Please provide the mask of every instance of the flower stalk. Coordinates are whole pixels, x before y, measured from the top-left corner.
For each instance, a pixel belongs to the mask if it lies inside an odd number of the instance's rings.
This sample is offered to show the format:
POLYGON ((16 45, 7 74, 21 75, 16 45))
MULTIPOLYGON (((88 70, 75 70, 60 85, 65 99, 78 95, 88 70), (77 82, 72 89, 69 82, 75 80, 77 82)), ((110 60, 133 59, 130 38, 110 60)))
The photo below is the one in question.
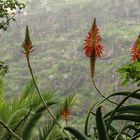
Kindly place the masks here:
POLYGON ((26 28, 25 40, 22 46, 24 49, 25 50, 21 52, 24 53, 26 57, 29 70, 33 81, 38 94, 43 103, 51 117, 53 118, 60 129, 62 129, 63 133, 67 136, 65 137, 68 137, 66 133, 62 128, 62 127, 57 120, 54 114, 49 107, 45 101, 39 89, 34 76, 33 71, 31 66, 29 57, 32 52, 34 51, 31 40, 30 39, 29 30, 27 25, 26 28))
POLYGON ((7 126, 4 122, 0 120, 0 124, 6 129, 18 140, 24 140, 22 138, 17 135, 14 131, 7 126))
POLYGON ((93 77, 92 78, 93 85, 97 91, 102 97, 108 101, 113 104, 118 105, 117 103, 107 98, 98 88, 93 77))
MULTIPOLYGON (((90 58, 90 74, 92 79, 93 85, 99 94, 104 98, 106 98, 106 96, 104 96, 104 94, 100 91, 96 85, 95 80, 94 82, 95 68, 96 59, 101 57, 102 53, 103 55, 103 50, 102 39, 99 32, 99 28, 98 28, 96 23, 96 19, 95 18, 91 29, 86 38, 85 42, 85 46, 84 48, 86 56, 90 58)), ((110 100, 110 99, 106 99, 110 102, 114 104, 116 104, 116 103, 110 100)))

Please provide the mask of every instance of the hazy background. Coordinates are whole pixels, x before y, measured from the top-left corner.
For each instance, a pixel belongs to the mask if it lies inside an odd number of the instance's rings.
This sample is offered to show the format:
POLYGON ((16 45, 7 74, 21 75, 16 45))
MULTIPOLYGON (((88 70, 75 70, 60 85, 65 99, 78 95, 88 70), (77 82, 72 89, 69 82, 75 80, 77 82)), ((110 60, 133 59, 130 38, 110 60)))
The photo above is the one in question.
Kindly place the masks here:
MULTIPOLYGON (((27 5, 27 7, 23 10, 23 14, 18 15, 16 22, 13 22, 7 32, 2 32, 2 36, 0 39, 0 51, 1 61, 4 61, 9 67, 9 72, 5 77, 5 83, 6 97, 9 97, 20 94, 31 77, 28 71, 26 60, 24 56, 21 52, 21 46, 24 39, 25 26, 29 24, 31 39, 35 50, 31 55, 31 62, 37 77, 39 86, 42 91, 48 89, 55 91, 62 96, 66 95, 75 94, 78 96, 78 105, 84 108, 82 110, 77 111, 77 115, 81 113, 95 101, 101 99, 101 98, 92 85, 90 77, 89 59, 85 55, 83 51, 85 37, 87 34, 92 24, 94 17, 96 17, 98 26, 100 29, 103 40, 104 50, 104 54, 101 59, 96 62, 96 73, 95 78, 98 86, 105 95, 108 95, 112 92, 120 90, 126 90, 120 86, 120 81, 116 71, 117 68, 129 62, 130 58, 130 49, 137 37, 140 30, 140 0, 30 0, 27 5)), ((131 85, 125 88, 131 89, 131 85)), ((120 99, 117 97, 116 101, 120 99)))

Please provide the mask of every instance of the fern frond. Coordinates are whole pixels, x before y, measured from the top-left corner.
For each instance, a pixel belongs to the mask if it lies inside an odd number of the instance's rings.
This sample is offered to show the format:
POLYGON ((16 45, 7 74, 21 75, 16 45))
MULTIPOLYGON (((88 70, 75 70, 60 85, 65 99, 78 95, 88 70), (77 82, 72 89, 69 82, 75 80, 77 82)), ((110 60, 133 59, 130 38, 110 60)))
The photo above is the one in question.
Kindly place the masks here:
MULTIPOLYGON (((42 104, 42 100, 38 97, 38 95, 36 91, 35 85, 32 79, 31 79, 27 85, 26 85, 23 93, 21 94, 19 104, 20 104, 26 101, 26 102, 29 106, 36 107, 37 107, 42 104)), ((41 93, 43 97, 47 104, 52 105, 58 102, 54 92, 49 90, 47 91, 45 91, 41 93)))
POLYGON ((21 99, 20 97, 21 101, 30 95, 35 94, 36 91, 34 83, 32 79, 27 83, 27 84, 24 89, 23 93, 21 93, 21 99))
POLYGON ((2 104, 1 102, 0 111, 0 119, 5 122, 7 122, 7 120, 8 120, 10 115, 10 111, 9 106, 5 103, 7 102, 3 102, 2 104))
POLYGON ((25 123, 22 134, 23 140, 29 140, 31 137, 33 131, 38 122, 41 118, 43 114, 46 109, 46 107, 45 106, 42 106, 38 107, 34 113, 30 116, 27 122, 28 123, 25 123))
MULTIPOLYGON (((18 110, 15 112, 10 116, 8 121, 7 124, 15 133, 16 131, 16 134, 20 134, 20 129, 22 128, 18 128, 15 132, 15 129, 18 124, 23 118, 23 117, 26 113, 26 110, 24 109, 20 109, 22 110, 18 110)), ((4 139, 8 140, 8 139, 11 135, 12 134, 8 131, 3 130, 2 134, 1 135, 2 139, 4 139)))
POLYGON ((61 101, 60 106, 61 106, 60 109, 60 114, 62 112, 67 108, 71 109, 70 108, 75 104, 76 99, 75 95, 72 95, 68 96, 61 101))
MULTIPOLYGON (((46 92, 42 92, 42 96, 47 104, 50 106, 54 104, 58 103, 58 99, 56 97, 55 93, 52 91, 44 91, 46 92)), ((32 106, 35 107, 39 106, 39 105, 43 104, 42 101, 38 96, 38 94, 34 95, 31 96, 32 100, 32 106)))
POLYGON ((4 94, 4 87, 3 83, 3 79, 0 75, 0 98, 3 98, 4 94))
MULTIPOLYGON (((62 131, 57 127, 56 122, 55 120, 47 120, 45 123, 44 127, 41 126, 37 131, 37 135, 35 135, 34 139, 37 140, 54 140, 54 138, 55 138, 62 134, 62 131)), ((61 117, 59 112, 60 108, 56 111, 55 115, 58 122, 59 118, 60 120, 60 116, 61 117)))
POLYGON ((55 131, 53 130, 57 129, 55 128, 56 124, 55 121, 49 121, 45 127, 42 127, 38 129, 38 133, 36 137, 37 140, 46 140, 46 139, 50 140, 50 134, 52 134, 53 133, 53 134, 53 137, 55 133, 54 134, 53 132, 55 131))

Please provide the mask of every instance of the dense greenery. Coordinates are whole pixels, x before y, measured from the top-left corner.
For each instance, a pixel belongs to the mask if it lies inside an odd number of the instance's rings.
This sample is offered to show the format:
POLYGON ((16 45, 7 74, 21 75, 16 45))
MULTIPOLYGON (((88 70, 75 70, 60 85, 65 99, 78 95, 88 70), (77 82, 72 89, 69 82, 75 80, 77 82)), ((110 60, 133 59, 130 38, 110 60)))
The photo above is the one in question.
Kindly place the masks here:
POLYGON ((140 63, 138 62, 133 62, 135 63, 131 63, 127 65, 122 68, 120 68, 117 70, 120 74, 121 72, 121 77, 124 81, 123 80, 122 85, 126 85, 131 81, 133 83, 137 83, 137 87, 138 86, 140 85, 140 63))
POLYGON ((11 20, 15 21, 15 15, 18 13, 20 13, 20 10, 24 8, 25 8, 25 4, 17 1, 18 0, 8 0, 4 1, 6 0, 1 0, 0 3, 0 20, 1 18, 0 26, 0 30, 6 30, 9 25, 9 24, 11 20))

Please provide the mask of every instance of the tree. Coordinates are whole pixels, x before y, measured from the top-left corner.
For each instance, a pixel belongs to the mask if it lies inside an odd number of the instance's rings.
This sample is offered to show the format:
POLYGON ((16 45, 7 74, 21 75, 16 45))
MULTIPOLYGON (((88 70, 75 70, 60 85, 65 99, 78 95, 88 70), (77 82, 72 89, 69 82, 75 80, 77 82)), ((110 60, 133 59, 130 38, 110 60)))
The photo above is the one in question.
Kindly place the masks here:
POLYGON ((21 9, 25 8, 25 4, 17 1, 18 0, 8 0, 4 1, 6 0, 1 0, 0 3, 0 20, 1 18, 0 23, 0 30, 6 30, 9 25, 11 20, 15 21, 15 17, 17 13, 20 13, 21 9))

